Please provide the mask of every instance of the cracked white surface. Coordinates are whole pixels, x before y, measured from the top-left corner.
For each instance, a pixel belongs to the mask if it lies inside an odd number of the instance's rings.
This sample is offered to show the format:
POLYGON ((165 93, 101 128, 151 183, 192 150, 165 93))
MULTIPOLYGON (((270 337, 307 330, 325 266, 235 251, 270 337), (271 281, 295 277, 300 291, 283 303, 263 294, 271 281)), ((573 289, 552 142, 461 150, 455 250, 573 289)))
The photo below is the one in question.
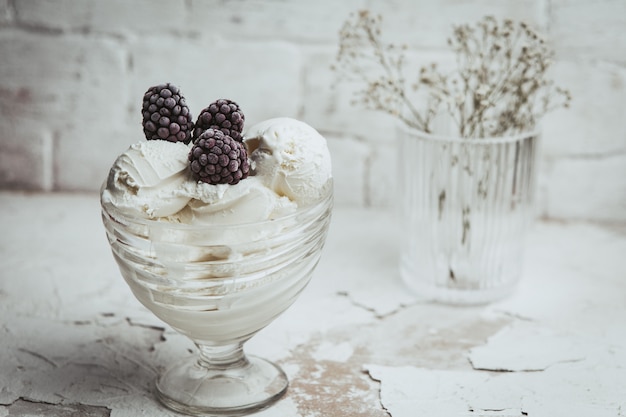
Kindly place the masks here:
POLYGON ((543 417, 568 416, 617 416, 624 409, 623 388, 623 376, 618 376, 616 372, 601 374, 594 372, 583 372, 579 369, 564 369, 541 372, 517 372, 495 373, 464 371, 448 371, 409 367, 383 367, 369 364, 366 368, 374 379, 381 381, 381 402, 393 417, 435 416, 524 416, 543 417))
MULTIPOLYGON (((511 298, 486 307, 453 307, 418 302, 401 284, 397 272, 396 230, 390 213, 337 208, 323 256, 312 282, 291 309, 247 343, 247 351, 277 361, 291 378, 288 394, 273 407, 256 415, 263 417, 361 416, 365 417, 440 416, 618 416, 626 414, 626 272, 626 234, 589 224, 539 223, 531 232, 525 272, 520 288, 511 298)), ((32 195, 0 192, 0 416, 21 415, 66 417, 76 413, 87 416, 172 416, 155 401, 151 391, 156 374, 174 360, 194 353, 192 343, 164 325, 134 299, 115 266, 100 221, 96 195, 32 195)))
POLYGON ((488 339, 487 344, 470 349, 468 357, 474 369, 481 370, 520 372, 525 371, 542 371, 555 364, 585 360, 585 347, 588 342, 583 340, 579 340, 571 335, 565 334, 560 334, 552 329, 526 321, 516 321, 488 339))

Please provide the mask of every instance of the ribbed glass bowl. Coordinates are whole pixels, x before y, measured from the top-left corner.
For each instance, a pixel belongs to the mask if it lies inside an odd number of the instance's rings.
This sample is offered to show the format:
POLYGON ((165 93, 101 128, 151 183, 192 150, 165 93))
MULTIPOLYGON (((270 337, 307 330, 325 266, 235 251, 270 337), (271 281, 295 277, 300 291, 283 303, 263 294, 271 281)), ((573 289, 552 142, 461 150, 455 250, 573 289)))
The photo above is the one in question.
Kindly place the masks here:
POLYGON ((266 360, 244 354, 243 344, 287 309, 307 285, 320 258, 330 221, 333 202, 333 188, 330 180, 322 199, 317 203, 275 220, 234 225, 209 225, 195 226, 134 217, 122 213, 106 202, 102 202, 102 218, 113 255, 125 280, 137 299, 163 321, 192 340, 198 347, 199 357, 176 364, 156 379, 156 395, 162 403, 176 411, 194 415, 242 415, 265 408, 282 396, 288 387, 287 377, 278 366, 266 360))

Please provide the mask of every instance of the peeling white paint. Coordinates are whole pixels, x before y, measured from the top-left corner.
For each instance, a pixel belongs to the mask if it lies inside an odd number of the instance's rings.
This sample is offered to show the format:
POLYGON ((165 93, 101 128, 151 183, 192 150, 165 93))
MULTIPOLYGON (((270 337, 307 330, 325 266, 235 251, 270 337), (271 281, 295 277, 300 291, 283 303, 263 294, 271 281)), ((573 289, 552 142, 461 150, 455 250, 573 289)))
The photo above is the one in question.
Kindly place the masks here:
MULTIPOLYGON (((607 387, 608 391, 602 393, 597 391, 598 386, 585 387, 586 378, 592 375, 588 372, 573 371, 544 373, 540 372, 524 372, 496 373, 469 371, 447 371, 410 367, 390 367, 366 364, 365 368, 372 378, 381 382, 381 402, 392 417, 413 417, 422 415, 432 417, 469 416, 515 416, 526 415, 534 417, 576 416, 585 417, 591 416, 598 417, 616 416, 623 404, 621 399, 623 386, 607 387), (578 381, 582 386, 577 386, 573 381, 578 381)), ((599 382, 596 377, 586 382, 599 382)))
POLYGON ((491 337, 485 345, 476 347, 470 350, 468 357, 474 368, 478 370, 505 371, 539 371, 544 370, 550 366, 559 363, 579 361, 585 359, 584 345, 571 335, 563 334, 545 327, 525 321, 516 321, 491 337))
MULTIPOLYGON (((541 223, 531 233, 524 278, 518 291, 510 298, 490 306, 466 308, 416 302, 398 279, 393 218, 384 212, 337 208, 323 256, 311 283, 291 308, 247 343, 245 351, 277 361, 292 381, 286 397, 258 417, 341 417, 352 414, 365 417, 446 416, 614 417, 626 414, 626 355, 626 279, 626 236, 593 225, 541 223), (482 371, 477 368, 508 372, 482 371)), ((193 343, 162 323, 135 299, 119 274, 104 236, 96 196, 0 194, 0 417, 9 415, 9 407, 21 398, 48 406, 85 405, 108 408, 112 417, 171 416, 152 396, 155 375, 175 360, 196 354, 193 343)))

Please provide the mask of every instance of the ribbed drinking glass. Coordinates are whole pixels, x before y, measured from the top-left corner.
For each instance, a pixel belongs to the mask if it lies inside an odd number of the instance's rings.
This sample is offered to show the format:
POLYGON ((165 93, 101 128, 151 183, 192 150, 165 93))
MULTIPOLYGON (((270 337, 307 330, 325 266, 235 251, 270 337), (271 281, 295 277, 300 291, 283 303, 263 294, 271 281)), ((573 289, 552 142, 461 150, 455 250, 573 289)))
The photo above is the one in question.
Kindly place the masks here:
POLYGON ((403 239, 400 268, 403 281, 418 294, 426 298, 447 303, 470 304, 491 302, 510 294, 521 277, 525 236, 534 212, 536 151, 539 133, 533 132, 505 137, 468 139, 458 137, 438 136, 398 126, 401 202, 403 239))

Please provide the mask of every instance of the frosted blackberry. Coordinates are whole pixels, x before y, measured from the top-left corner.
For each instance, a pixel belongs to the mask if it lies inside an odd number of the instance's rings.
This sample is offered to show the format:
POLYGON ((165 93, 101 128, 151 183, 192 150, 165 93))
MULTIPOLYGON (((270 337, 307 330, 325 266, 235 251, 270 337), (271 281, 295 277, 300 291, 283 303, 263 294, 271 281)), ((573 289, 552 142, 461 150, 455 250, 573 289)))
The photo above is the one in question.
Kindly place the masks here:
POLYGON ((143 125, 144 134, 148 140, 154 140, 159 139, 174 142, 180 141, 186 144, 190 142, 194 126, 193 119, 185 100, 181 93, 179 88, 170 83, 167 83, 152 87, 144 94, 142 107, 143 125))
POLYGON ((245 179, 248 176, 250 168, 246 150, 243 143, 236 141, 232 138, 219 130, 209 128, 203 132, 195 142, 189 154, 190 168, 194 179, 212 184, 237 184, 241 179, 245 179))
POLYGON ((226 99, 219 99, 212 103, 207 107, 201 111, 196 121, 193 135, 194 143, 205 130, 210 128, 222 131, 225 134, 240 142, 242 141, 242 136, 243 126, 245 118, 238 104, 233 101, 226 99))

